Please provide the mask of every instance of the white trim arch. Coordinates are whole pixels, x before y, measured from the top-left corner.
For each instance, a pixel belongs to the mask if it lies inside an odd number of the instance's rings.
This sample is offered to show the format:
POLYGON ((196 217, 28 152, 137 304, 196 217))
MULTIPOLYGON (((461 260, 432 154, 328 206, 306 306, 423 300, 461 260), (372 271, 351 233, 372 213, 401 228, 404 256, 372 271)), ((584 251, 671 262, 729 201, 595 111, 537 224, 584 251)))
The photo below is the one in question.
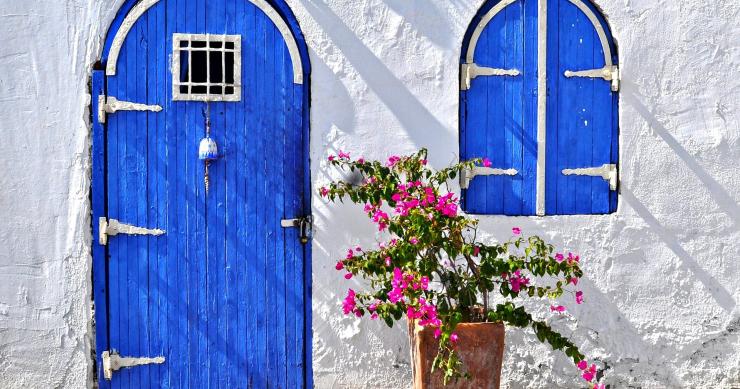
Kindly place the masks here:
MULTIPOLYGON (((266 0, 248 0, 265 13, 279 30, 287 46, 291 59, 295 84, 302 84, 304 79, 302 61, 297 42, 288 25, 274 8, 268 4, 266 0)), ((106 66, 106 76, 112 76, 116 75, 118 57, 123 44, 128 34, 135 23, 145 12, 161 0, 142 0, 134 6, 124 19, 120 27, 117 31, 111 45, 106 66)))
POLYGON ((518 0, 502 0, 490 9, 481 19, 472 34, 468 46, 466 56, 466 63, 474 63, 474 56, 477 43, 484 29, 493 18, 505 8, 518 0))

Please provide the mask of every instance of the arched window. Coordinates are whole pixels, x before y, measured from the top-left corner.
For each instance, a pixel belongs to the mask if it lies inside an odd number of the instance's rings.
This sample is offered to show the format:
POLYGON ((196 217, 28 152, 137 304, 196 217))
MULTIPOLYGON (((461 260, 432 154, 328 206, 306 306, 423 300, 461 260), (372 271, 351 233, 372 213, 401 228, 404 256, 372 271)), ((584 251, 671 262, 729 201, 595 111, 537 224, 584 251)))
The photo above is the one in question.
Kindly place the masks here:
POLYGON ((489 157, 493 166, 477 168, 462 175, 463 206, 467 213, 477 214, 532 215, 600 214, 615 212, 617 205, 618 163, 618 103, 619 75, 616 48, 605 19, 590 0, 490 0, 481 9, 473 20, 464 39, 461 56, 460 94, 460 158, 489 157))

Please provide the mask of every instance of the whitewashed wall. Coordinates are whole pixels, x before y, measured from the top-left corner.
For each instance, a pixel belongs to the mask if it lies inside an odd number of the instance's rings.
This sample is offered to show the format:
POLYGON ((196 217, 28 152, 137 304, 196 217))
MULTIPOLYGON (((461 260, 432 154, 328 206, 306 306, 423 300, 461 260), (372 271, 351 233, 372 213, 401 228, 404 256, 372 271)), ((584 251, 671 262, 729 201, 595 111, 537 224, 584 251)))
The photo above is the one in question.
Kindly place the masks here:
MULTIPOLYGON (((583 282, 587 303, 572 310, 579 323, 562 319, 553 324, 572 336, 585 352, 608 363, 607 381, 617 388, 729 387, 740 382, 740 204, 740 117, 740 4, 735 0, 699 1, 603 0, 601 4, 618 40, 623 79, 620 107, 622 188, 618 213, 608 216, 525 218, 485 217, 483 224, 491 239, 506 237, 513 225, 545 236, 559 246, 582 254, 588 276, 583 282)), ((90 384, 91 345, 89 177, 90 173, 87 84, 91 65, 99 56, 101 40, 122 0, 8 0, 0 2, 0 235, 0 387, 84 387, 90 384)), ((312 64, 312 172, 316 189, 338 174, 325 166, 323 159, 340 148, 372 159, 428 147, 435 167, 457 160, 458 57, 464 30, 483 0, 291 0, 309 44, 312 64)), ((341 316, 339 300, 356 281, 344 281, 332 268, 348 244, 372 245, 374 231, 357 209, 329 207, 314 197, 316 224, 314 244, 314 373, 317 388, 400 388, 410 380, 405 333, 341 316)), ((504 371, 509 388, 571 388, 581 384, 574 369, 564 357, 539 344, 531 334, 509 330, 504 371)))

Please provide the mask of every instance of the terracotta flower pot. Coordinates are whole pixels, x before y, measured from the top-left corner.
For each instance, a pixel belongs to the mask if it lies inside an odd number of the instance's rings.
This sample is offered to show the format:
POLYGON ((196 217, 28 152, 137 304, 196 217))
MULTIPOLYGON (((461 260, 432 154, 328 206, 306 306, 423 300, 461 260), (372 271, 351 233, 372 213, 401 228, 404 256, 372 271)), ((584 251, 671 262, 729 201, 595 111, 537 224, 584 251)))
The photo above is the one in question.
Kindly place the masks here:
POLYGON ((413 389, 499 389, 504 346, 504 325, 500 323, 459 323, 455 331, 458 335, 457 348, 458 354, 463 363, 463 369, 472 375, 471 379, 461 378, 457 383, 453 381, 444 386, 442 372, 438 370, 432 373, 432 365, 438 349, 438 342, 434 337, 434 329, 420 327, 413 324, 409 324, 409 330, 413 369, 413 389))

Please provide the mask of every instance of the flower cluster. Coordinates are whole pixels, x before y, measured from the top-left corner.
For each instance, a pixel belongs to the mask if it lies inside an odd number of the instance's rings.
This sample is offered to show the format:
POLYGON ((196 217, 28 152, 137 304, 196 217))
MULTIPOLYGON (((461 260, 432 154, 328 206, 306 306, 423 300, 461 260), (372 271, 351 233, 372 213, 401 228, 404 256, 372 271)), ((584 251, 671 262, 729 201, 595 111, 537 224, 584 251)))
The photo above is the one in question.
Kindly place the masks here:
MULTIPOLYGON (((576 305, 584 302, 583 291, 574 290, 583 274, 580 268, 580 258, 572 253, 556 253, 553 247, 536 236, 523 237, 521 227, 512 227, 510 240, 497 244, 484 243, 476 239, 478 220, 460 214, 458 197, 446 190, 447 182, 475 166, 491 166, 487 158, 462 162, 436 172, 427 166, 426 149, 409 156, 391 156, 386 162, 368 161, 362 158, 353 161, 348 153, 341 151, 327 160, 334 166, 361 174, 362 181, 337 181, 319 190, 321 196, 332 202, 348 198, 354 203, 363 205, 365 214, 387 240, 379 243, 377 249, 348 248, 345 257, 336 263, 335 268, 343 273, 346 280, 358 275, 368 281, 371 288, 365 292, 356 292, 350 288, 342 303, 343 314, 361 317, 368 313, 372 320, 380 319, 390 326, 404 316, 422 326, 434 329, 435 337, 440 339, 439 355, 435 360, 435 367, 443 370, 445 381, 462 377, 463 367, 454 345, 459 340, 454 328, 461 322, 500 321, 516 327, 530 327, 538 339, 565 353, 582 372, 582 377, 592 383, 596 378, 597 368, 595 364, 588 365, 576 345, 551 328, 547 322, 537 320, 518 302, 525 298, 546 298, 555 301, 566 292, 574 294, 576 305), (503 298, 503 302, 490 306, 490 293, 499 293, 503 298)), ((549 311, 555 314, 565 314, 565 305, 552 303, 549 311)), ((602 389, 598 382, 593 388, 602 389)))

